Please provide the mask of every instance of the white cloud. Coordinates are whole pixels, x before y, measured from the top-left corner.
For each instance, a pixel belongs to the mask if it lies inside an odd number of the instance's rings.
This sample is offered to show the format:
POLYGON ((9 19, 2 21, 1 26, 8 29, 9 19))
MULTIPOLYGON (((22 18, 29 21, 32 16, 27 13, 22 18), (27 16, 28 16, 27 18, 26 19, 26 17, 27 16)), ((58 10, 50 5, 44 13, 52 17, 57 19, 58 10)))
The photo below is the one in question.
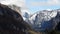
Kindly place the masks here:
POLYGON ((27 10, 28 12, 28 10, 25 3, 26 0, 0 0, 0 3, 7 5, 13 5, 13 4, 18 6, 22 9, 20 10, 24 9, 22 10, 27 10))
POLYGON ((25 7, 25 0, 0 0, 0 3, 7 5, 13 4, 21 7, 25 7))
POLYGON ((60 5, 60 1, 58 0, 48 0, 44 2, 31 2, 31 5, 34 6, 47 6, 56 5, 60 5))

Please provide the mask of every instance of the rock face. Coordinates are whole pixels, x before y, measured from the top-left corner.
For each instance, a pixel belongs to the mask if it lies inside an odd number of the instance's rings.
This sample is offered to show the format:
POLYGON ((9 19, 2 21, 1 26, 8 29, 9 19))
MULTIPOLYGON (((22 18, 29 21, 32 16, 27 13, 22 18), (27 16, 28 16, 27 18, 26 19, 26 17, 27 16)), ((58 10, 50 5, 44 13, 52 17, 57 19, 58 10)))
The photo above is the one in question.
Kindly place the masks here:
POLYGON ((24 21, 23 20, 21 16, 18 12, 11 9, 7 6, 5 5, 0 4, 0 34, 25 34, 26 33, 25 30, 30 29, 30 26, 24 21))
POLYGON ((58 11, 56 18, 55 16, 55 22, 58 23, 56 27, 57 28, 55 29, 60 31, 60 10, 56 10, 58 11))
POLYGON ((39 12, 37 12, 30 17, 26 22, 28 22, 32 27, 34 30, 36 30, 36 31, 46 31, 46 28, 49 31, 55 29, 55 27, 58 29, 59 25, 58 24, 60 20, 60 9, 59 10, 51 10, 51 11, 48 11, 48 10, 39 11, 39 12), (57 27, 56 26, 57 26, 57 27))
POLYGON ((55 17, 57 15, 54 15, 58 13, 54 11, 49 11, 45 10, 34 14, 30 19, 33 24, 34 29, 38 31, 45 31, 47 28, 47 30, 51 30, 55 25, 51 19, 55 17), (54 24, 54 25, 53 26, 53 24, 54 24))

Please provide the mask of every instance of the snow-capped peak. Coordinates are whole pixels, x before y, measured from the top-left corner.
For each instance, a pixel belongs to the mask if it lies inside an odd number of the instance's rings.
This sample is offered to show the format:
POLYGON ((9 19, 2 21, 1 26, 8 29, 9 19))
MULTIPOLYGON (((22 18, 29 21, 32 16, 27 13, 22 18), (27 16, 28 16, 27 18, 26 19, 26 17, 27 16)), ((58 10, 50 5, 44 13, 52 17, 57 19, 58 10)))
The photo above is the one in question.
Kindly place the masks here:
POLYGON ((57 14, 57 11, 53 11, 50 15, 53 19, 57 14))
POLYGON ((21 9, 21 14, 24 20, 28 19, 30 16, 30 12, 27 10, 21 9))
POLYGON ((34 14, 31 18, 28 19, 30 20, 35 20, 35 16, 38 14, 34 14))
POLYGON ((57 14, 57 11, 51 11, 53 10, 47 11, 49 10, 44 10, 40 12, 39 11, 39 16, 40 14, 42 18, 43 16, 43 19, 48 21, 52 19, 50 18, 54 18, 57 14))
POLYGON ((47 27, 49 31, 50 29, 54 29, 56 27, 57 22, 60 20, 55 18, 59 18, 59 17, 56 17, 58 13, 60 13, 60 10, 43 10, 43 11, 39 11, 40 12, 35 13, 29 18, 29 20, 27 20, 28 23, 30 23, 33 29, 35 29, 36 31, 42 31, 42 30, 45 30, 47 27), (56 19, 56 20, 55 19, 56 19), (54 21, 55 20, 55 21, 54 21), (56 22, 56 23, 55 23, 56 22))
POLYGON ((21 9, 22 13, 23 14, 24 13, 28 13, 29 14, 31 13, 27 10, 25 10, 21 9))

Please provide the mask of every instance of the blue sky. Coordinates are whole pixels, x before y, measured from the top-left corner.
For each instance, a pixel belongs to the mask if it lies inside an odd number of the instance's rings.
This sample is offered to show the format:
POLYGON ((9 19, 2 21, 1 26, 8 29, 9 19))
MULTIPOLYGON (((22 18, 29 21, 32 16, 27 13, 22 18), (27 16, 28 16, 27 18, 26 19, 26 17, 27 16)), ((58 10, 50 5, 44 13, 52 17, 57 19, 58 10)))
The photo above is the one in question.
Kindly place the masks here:
POLYGON ((37 11, 39 11, 49 9, 54 10, 55 9, 59 9, 60 7, 59 1, 60 2, 59 0, 26 0, 26 5, 29 10, 33 13, 37 11))
POLYGON ((51 9, 49 10, 59 9, 60 7, 60 0, 12 0, 14 1, 10 0, 0 0, 0 3, 8 5, 10 4, 14 4, 23 8, 24 8, 25 11, 25 9, 28 10, 32 13, 36 13, 35 12, 48 9, 48 10, 51 9), (29 9, 27 9, 27 8, 28 8, 29 9))

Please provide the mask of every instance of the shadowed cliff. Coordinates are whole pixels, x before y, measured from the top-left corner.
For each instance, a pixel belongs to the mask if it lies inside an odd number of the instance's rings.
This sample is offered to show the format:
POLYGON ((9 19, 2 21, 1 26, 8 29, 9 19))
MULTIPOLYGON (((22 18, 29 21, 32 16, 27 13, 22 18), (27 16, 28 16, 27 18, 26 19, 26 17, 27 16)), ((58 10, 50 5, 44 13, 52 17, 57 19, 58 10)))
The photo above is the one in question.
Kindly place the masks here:
POLYGON ((31 29, 29 25, 24 21, 23 20, 21 16, 18 12, 11 9, 7 6, 5 5, 0 4, 0 34, 26 34, 26 32, 25 31, 29 29, 31 29))

